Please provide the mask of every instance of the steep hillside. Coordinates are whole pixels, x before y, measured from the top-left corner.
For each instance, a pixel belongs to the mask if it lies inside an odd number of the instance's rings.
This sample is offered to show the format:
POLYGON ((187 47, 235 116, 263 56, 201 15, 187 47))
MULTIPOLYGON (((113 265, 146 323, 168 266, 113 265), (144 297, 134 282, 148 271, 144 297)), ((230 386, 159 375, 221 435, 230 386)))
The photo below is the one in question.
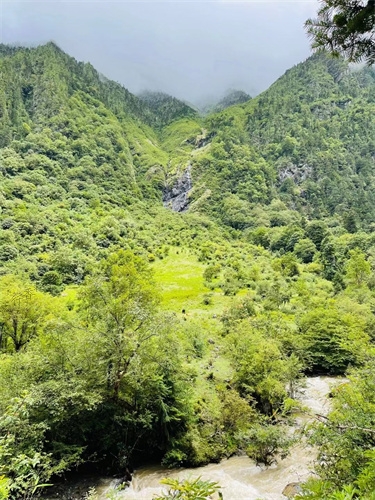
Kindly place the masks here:
MULTIPOLYGON (((342 223, 342 217, 349 213, 356 219, 358 225, 366 227, 375 220, 374 202, 375 144, 375 122, 374 105, 375 71, 369 67, 353 73, 343 61, 328 58, 323 55, 316 55, 290 70, 261 95, 245 104, 230 109, 208 119, 208 131, 215 135, 209 150, 195 158, 193 171, 201 183, 194 195, 195 201, 204 194, 206 188, 211 190, 210 200, 206 205, 206 210, 219 212, 223 209, 215 202, 222 199, 228 194, 237 198, 239 207, 249 215, 255 203, 267 204, 278 196, 289 208, 297 210, 306 217, 321 218, 336 216, 342 223), (214 189, 208 184, 213 178, 217 184, 214 189)), ((226 218, 225 211, 220 217, 226 218)))
MULTIPOLYGON (((168 205, 211 217, 213 221, 236 231, 245 231, 246 238, 273 251, 296 251, 300 240, 311 239, 305 227, 308 221, 323 220, 334 235, 368 228, 375 220, 374 178, 375 138, 374 98, 375 74, 371 68, 351 73, 343 61, 330 59, 323 55, 315 56, 291 69, 263 94, 252 100, 211 115, 202 121, 191 107, 165 94, 151 93, 138 98, 119 85, 98 74, 91 65, 79 63, 51 43, 34 49, 1 47, 1 136, 4 146, 0 151, 2 177, 1 197, 5 244, 2 260, 7 267, 14 265, 15 259, 25 257, 35 276, 43 276, 43 271, 33 269, 42 251, 46 252, 44 269, 51 270, 50 252, 55 253, 56 227, 59 227, 59 246, 73 245, 70 227, 79 225, 96 227, 99 215, 128 211, 130 219, 147 219, 147 212, 163 213, 162 200, 168 205), (290 242, 284 233, 288 231, 295 234, 290 242), (40 234, 49 234, 40 245, 40 234), (181 199, 183 203, 172 203, 172 199, 181 199)), ((97 255, 117 244, 127 245, 125 228, 114 230, 108 226, 119 226, 117 215, 91 232, 89 239, 97 255)), ((142 244, 143 251, 155 252, 158 244, 142 244)))
MULTIPOLYGON (((128 479, 130 467, 152 460, 169 466, 198 465, 245 451, 255 462, 269 465, 287 454, 299 435, 290 440, 290 424, 301 410, 295 398, 305 374, 345 375, 348 369, 372 378, 375 330, 375 237, 374 233, 375 75, 372 68, 350 73, 343 62, 319 55, 291 69, 261 96, 202 119, 191 107, 162 93, 139 98, 98 74, 91 65, 79 63, 52 44, 31 49, 0 47, 0 380, 0 497, 31 498, 59 475, 82 464, 104 471, 118 471, 128 479)), ((319 431, 315 438, 322 441, 327 493, 354 481, 366 463, 370 440, 364 434, 375 420, 372 402, 355 412, 349 404, 359 402, 344 388, 338 396, 339 426, 319 431), (334 482, 337 456, 346 457, 334 482)), ((357 385, 354 394, 361 395, 368 387, 357 385)))
MULTIPOLYGON (((147 216, 146 211, 151 212, 157 208, 162 188, 158 177, 170 160, 170 153, 160 147, 159 139, 150 124, 160 123, 160 114, 156 115, 146 104, 119 85, 100 76, 90 64, 79 63, 51 43, 34 49, 1 47, 0 70, 0 135, 2 148, 0 152, 2 222, 3 230, 2 262, 11 266, 19 258, 27 257, 23 265, 36 278, 50 269, 49 252, 56 253, 58 247, 72 244, 81 232, 83 239, 73 253, 82 255, 83 263, 90 259, 84 253, 95 244, 95 254, 121 241, 125 243, 129 230, 119 228, 119 221, 110 218, 111 210, 125 211, 129 206, 147 216), (36 271, 34 262, 41 260, 40 253, 46 255, 36 271), (92 223, 97 229, 87 232, 92 223)), ((86 271, 72 271, 78 277, 69 279, 80 280, 86 271)))
POLYGON ((153 111, 155 118, 155 126, 162 127, 168 125, 172 122, 182 118, 192 118, 197 117, 198 113, 193 107, 167 94, 160 92, 145 91, 139 95, 141 101, 145 102, 149 108, 153 111))
POLYGON ((93 98, 99 100, 118 117, 126 116, 152 123, 156 118, 148 107, 140 100, 120 85, 107 79, 101 75, 88 63, 79 63, 73 58, 66 54, 51 42, 45 45, 30 49, 19 47, 12 48, 2 45, 0 49, 2 70, 1 87, 2 93, 1 111, 2 123, 1 136, 3 145, 11 139, 9 127, 15 133, 22 134, 23 124, 29 121, 42 125, 50 118, 59 112, 69 98, 77 92, 82 91, 88 94, 93 98))
POLYGON ((226 94, 217 102, 207 106, 203 108, 204 114, 217 113, 229 107, 238 104, 242 104, 250 100, 251 96, 245 92, 241 90, 231 90, 226 94))

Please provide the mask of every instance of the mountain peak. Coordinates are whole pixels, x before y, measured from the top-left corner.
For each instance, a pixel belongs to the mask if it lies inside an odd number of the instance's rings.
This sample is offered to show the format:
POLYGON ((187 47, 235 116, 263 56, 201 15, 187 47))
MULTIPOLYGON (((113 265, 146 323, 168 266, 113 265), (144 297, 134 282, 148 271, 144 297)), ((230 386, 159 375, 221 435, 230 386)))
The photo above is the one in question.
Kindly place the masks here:
POLYGON ((197 111, 193 106, 166 93, 158 91, 150 91, 146 90, 138 95, 139 99, 144 102, 153 113, 158 117, 158 121, 157 125, 164 126, 178 119, 183 118, 194 117, 197 115, 197 111))
POLYGON ((243 104, 253 98, 244 91, 236 89, 229 89, 217 102, 216 100, 210 103, 205 105, 201 108, 204 114, 216 113, 222 111, 227 108, 234 105, 243 104))

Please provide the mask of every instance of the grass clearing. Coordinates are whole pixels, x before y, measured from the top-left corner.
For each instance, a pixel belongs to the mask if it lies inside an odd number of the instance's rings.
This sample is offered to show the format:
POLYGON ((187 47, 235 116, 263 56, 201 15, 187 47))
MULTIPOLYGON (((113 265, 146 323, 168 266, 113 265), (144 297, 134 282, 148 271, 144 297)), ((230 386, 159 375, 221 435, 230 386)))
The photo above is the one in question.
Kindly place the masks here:
POLYGON ((192 333, 196 328, 205 340, 206 351, 202 357, 190 362, 196 368, 198 375, 196 391, 202 397, 212 383, 219 383, 231 377, 232 371, 229 361, 222 356, 223 345, 220 333, 222 328, 220 317, 225 309, 229 307, 234 299, 233 297, 224 296, 223 292, 219 289, 212 291, 204 286, 203 273, 206 266, 197 260, 197 256, 185 248, 177 247, 171 247, 168 256, 156 261, 152 265, 154 275, 162 300, 163 309, 176 313, 179 318, 187 321, 186 327, 192 327, 192 333), (206 294, 211 294, 211 304, 204 304, 203 299, 206 294), (214 379, 209 379, 211 373, 214 379))
POLYGON ((186 249, 178 247, 172 247, 168 255, 164 259, 156 261, 152 265, 154 276, 162 298, 162 308, 178 313, 185 309, 187 317, 202 316, 207 317, 220 315, 225 308, 229 306, 232 298, 224 296, 221 290, 212 291, 204 286, 203 273, 206 266, 197 260, 197 256, 186 249), (211 294, 211 304, 206 305, 202 302, 206 294, 211 294))

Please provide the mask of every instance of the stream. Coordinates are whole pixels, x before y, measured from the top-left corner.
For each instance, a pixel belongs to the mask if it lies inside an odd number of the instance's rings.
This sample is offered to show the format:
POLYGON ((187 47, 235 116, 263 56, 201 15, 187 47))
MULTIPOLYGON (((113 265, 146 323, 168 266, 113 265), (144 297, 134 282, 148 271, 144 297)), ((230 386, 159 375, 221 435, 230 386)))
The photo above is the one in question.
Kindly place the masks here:
MULTIPOLYGON (((135 471, 130 487, 120 491, 114 489, 115 481, 111 478, 103 478, 95 487, 98 500, 116 499, 121 500, 152 500, 155 495, 163 491, 160 481, 164 477, 184 479, 200 477, 205 480, 215 481, 221 485, 224 500, 282 500, 286 498, 282 493, 286 485, 290 483, 298 483, 304 481, 311 473, 312 462, 316 455, 312 448, 302 444, 298 444, 292 449, 290 454, 287 458, 268 468, 258 466, 246 456, 235 456, 216 464, 211 464, 197 468, 169 469, 148 466, 135 471)), ((312 377, 307 379, 305 388, 300 391, 299 399, 312 413, 326 414, 329 410, 329 402, 328 395, 332 387, 344 380, 327 377, 312 377)), ((308 416, 301 414, 296 420, 296 430, 309 420, 308 416)))

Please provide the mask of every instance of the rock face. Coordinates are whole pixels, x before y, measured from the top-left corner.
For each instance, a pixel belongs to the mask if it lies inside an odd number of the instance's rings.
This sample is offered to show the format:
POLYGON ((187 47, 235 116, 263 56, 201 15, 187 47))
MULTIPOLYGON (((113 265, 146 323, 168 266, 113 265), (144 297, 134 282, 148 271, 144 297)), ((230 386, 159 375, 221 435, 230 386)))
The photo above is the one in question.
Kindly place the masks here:
POLYGON ((190 138, 185 141, 186 144, 190 144, 196 147, 194 148, 196 149, 200 149, 204 147, 210 143, 212 139, 216 134, 216 132, 213 132, 207 133, 207 130, 202 130, 202 133, 196 137, 190 138))
POLYGON ((278 176, 280 183, 281 183, 287 179, 292 179, 295 184, 300 184, 312 175, 312 170, 313 170, 311 166, 306 164, 298 165, 294 164, 290 162, 288 164, 284 165, 280 168, 279 167, 278 176))
POLYGON ((191 165, 189 165, 183 174, 177 180, 174 185, 170 188, 165 188, 163 195, 163 203, 166 208, 169 208, 176 212, 183 212, 187 210, 189 205, 189 194, 192 188, 191 165))

